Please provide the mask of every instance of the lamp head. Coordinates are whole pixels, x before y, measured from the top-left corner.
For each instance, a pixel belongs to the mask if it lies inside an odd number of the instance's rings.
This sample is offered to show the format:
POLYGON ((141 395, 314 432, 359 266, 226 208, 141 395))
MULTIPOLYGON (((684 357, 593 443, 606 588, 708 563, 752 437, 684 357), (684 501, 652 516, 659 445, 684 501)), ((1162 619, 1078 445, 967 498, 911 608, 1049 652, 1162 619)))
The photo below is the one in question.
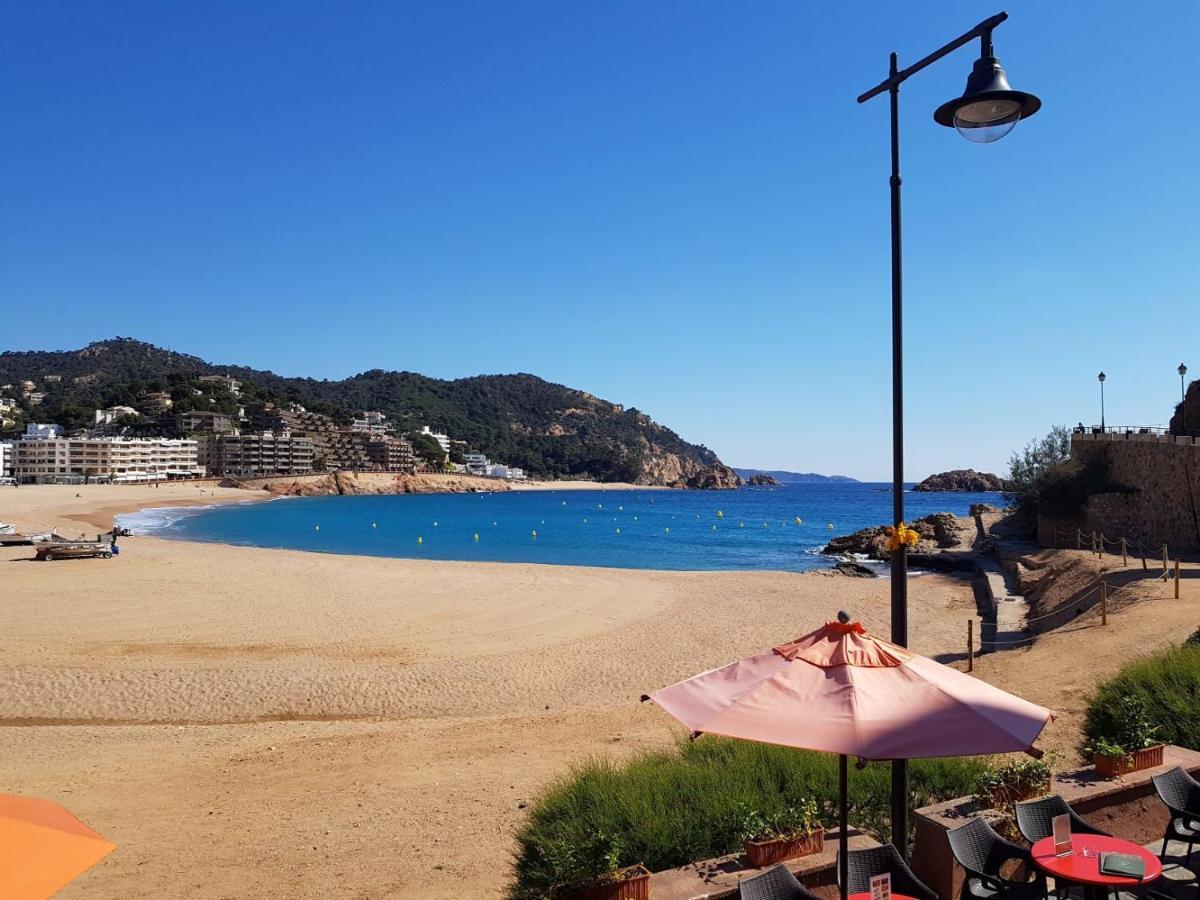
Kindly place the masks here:
POLYGON ((1188 370, 1185 364, 1181 363, 1178 368, 1178 373, 1181 377, 1185 376, 1188 370))
POLYGON ((934 113, 934 119, 938 124, 956 129, 964 138, 975 143, 988 143, 996 141, 1010 133, 1020 119, 1030 117, 1040 109, 1041 101, 1035 95, 1011 89, 998 59, 990 54, 990 34, 985 44, 985 53, 975 63, 962 96, 941 105, 934 113))
POLYGON ((1102 383, 1106 380, 1106 375, 1102 370, 1098 375, 1098 381, 1102 383))

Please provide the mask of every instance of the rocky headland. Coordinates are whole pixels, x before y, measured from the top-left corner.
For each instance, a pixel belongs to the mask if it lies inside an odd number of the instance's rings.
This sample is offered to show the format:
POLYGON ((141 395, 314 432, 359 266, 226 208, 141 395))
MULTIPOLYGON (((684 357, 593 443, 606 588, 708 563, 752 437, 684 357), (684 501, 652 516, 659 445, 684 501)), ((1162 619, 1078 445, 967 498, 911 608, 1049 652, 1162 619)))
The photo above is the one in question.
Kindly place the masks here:
POLYGON ((946 471, 930 476, 914 486, 913 491, 922 492, 998 492, 1006 489, 1006 481, 995 474, 979 472, 972 469, 946 471))
POLYGON ((780 481, 773 476, 763 473, 756 473, 746 478, 744 484, 751 486, 776 486, 780 485, 780 481))

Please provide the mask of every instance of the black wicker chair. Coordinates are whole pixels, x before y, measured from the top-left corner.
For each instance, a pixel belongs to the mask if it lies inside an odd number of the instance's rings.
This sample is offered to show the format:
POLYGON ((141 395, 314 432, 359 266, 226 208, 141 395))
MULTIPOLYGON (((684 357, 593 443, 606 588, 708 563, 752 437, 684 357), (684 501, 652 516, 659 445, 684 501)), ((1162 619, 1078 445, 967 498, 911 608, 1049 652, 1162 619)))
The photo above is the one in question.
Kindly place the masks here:
POLYGON ((1053 834, 1053 819, 1065 813, 1070 816, 1070 826, 1073 834, 1086 834, 1106 836, 1112 835, 1091 825, 1077 815, 1061 796, 1053 795, 1038 800, 1016 803, 1015 810, 1017 825, 1022 837, 1032 844, 1053 834))
POLYGON ((848 894, 870 892, 870 877, 886 873, 891 874, 891 888, 894 893, 901 893, 923 900, 937 900, 937 894, 918 879, 892 844, 887 844, 877 847, 849 851, 847 855, 848 894))
POLYGON ((1006 900, 1038 900, 1045 897, 1047 889, 1045 877, 1036 867, 1028 850, 1003 838, 984 819, 976 817, 946 833, 954 857, 967 872, 963 887, 963 896, 980 900, 999 898, 1006 900), (1024 862, 1026 872, 1035 876, 1032 881, 1015 881, 1003 878, 1000 873, 1003 865, 1010 861, 1024 862))
POLYGON ((1161 801, 1167 806, 1170 813, 1159 858, 1165 861, 1169 840, 1178 840, 1188 845, 1187 856, 1191 855, 1194 846, 1200 839, 1200 784, 1179 766, 1165 773, 1151 778, 1161 801))
POLYGON ((761 874, 743 879, 739 884, 739 897, 743 900, 817 900, 816 896, 805 888, 788 869, 785 865, 778 865, 761 874))

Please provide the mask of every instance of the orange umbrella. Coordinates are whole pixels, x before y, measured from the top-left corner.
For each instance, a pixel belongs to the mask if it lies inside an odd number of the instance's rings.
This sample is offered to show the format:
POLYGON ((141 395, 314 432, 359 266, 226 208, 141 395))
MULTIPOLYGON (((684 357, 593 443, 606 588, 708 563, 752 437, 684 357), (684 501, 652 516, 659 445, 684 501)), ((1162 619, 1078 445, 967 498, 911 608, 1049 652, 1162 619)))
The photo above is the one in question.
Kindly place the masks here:
POLYGON ((49 897, 117 847, 93 831, 59 804, 43 799, 0 794, 0 895, 8 900, 38 900, 49 897))

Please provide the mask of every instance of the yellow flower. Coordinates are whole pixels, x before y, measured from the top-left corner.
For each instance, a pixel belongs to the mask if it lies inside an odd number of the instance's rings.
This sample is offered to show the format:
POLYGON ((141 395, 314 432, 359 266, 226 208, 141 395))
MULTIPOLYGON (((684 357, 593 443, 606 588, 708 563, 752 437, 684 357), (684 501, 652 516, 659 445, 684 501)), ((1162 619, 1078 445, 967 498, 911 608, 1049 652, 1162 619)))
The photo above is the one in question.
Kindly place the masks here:
POLYGON ((905 523, 901 522, 894 527, 884 528, 887 535, 886 549, 892 552, 905 546, 914 547, 920 542, 920 536, 918 532, 908 527, 905 523))

